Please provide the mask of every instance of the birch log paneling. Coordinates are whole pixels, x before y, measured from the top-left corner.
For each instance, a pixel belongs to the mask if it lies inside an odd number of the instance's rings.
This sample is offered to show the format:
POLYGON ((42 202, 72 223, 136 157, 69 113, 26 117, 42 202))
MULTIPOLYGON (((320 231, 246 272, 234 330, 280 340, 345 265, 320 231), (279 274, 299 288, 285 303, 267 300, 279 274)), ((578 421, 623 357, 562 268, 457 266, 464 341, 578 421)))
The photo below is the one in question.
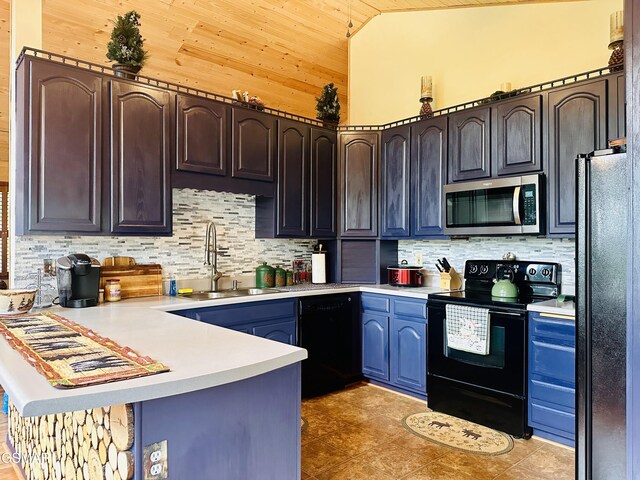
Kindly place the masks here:
POLYGON ((8 437, 15 451, 21 455, 21 465, 27 480, 95 480, 120 478, 122 480, 130 480, 133 476, 134 458, 130 450, 133 444, 134 426, 133 410, 131 404, 37 417, 22 417, 17 411, 14 406, 10 405, 8 421, 8 437))

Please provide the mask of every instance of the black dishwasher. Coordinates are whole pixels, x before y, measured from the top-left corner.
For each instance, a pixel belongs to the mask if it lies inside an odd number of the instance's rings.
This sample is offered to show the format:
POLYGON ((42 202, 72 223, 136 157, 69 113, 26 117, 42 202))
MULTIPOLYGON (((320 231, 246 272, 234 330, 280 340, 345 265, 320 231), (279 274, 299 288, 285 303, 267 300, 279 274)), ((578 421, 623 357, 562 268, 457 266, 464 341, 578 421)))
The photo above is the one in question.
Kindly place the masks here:
POLYGON ((331 294, 300 298, 298 329, 298 345, 308 351, 308 358, 302 362, 302 397, 313 397, 344 388, 348 384, 358 381, 361 377, 361 341, 358 293, 350 294, 331 294))

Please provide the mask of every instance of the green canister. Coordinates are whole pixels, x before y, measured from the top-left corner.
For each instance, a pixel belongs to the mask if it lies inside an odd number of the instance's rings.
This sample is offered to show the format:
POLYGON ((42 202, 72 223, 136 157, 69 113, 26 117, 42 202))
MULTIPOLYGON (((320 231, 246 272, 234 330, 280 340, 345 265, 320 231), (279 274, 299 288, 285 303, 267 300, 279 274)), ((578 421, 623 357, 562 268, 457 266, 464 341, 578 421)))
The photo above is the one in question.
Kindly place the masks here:
POLYGON ((286 282, 287 286, 291 286, 294 285, 293 273, 291 270, 287 270, 286 273, 286 277, 287 281, 286 282))
POLYGON ((275 270, 275 286, 278 287, 285 287, 286 285, 286 270, 281 267, 276 267, 275 270))
POLYGON ((275 286, 275 273, 274 268, 270 266, 265 262, 256 269, 256 288, 270 288, 275 286))

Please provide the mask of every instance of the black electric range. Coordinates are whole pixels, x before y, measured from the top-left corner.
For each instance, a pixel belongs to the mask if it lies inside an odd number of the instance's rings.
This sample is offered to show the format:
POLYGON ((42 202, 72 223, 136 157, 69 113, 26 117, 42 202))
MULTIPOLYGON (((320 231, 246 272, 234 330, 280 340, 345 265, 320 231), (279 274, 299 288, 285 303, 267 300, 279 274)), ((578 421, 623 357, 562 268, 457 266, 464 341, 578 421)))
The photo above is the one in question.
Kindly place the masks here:
POLYGON ((527 438, 532 434, 527 425, 527 305, 558 297, 561 283, 561 266, 555 263, 494 260, 468 260, 464 266, 465 290, 430 295, 428 306, 428 330, 427 395, 429 408, 500 430, 518 437, 527 438), (469 306, 488 310, 490 343, 488 354, 477 354, 448 347, 446 335, 446 308, 448 304, 469 306), (510 278, 518 288, 518 297, 508 299, 493 297, 490 292, 496 280, 510 278))

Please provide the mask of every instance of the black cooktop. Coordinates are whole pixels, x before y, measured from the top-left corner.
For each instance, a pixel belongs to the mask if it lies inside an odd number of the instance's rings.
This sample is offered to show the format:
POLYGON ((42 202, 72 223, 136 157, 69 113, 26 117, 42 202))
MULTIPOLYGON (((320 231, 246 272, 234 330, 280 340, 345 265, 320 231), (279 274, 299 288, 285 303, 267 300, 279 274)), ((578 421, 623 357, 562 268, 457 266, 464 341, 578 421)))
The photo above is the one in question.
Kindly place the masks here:
POLYGON ((506 308, 526 310, 527 305, 544 301, 555 298, 551 296, 535 296, 528 294, 521 294, 516 298, 506 298, 492 297, 490 293, 469 291, 457 291, 453 292, 445 292, 433 294, 429 294, 429 301, 442 301, 450 303, 458 303, 479 306, 506 307, 506 308))
POLYGON ((559 264, 547 262, 512 261, 502 260, 468 260, 465 264, 464 276, 465 280, 465 291, 460 291, 429 294, 429 300, 446 302, 468 304, 476 306, 488 306, 496 308, 505 308, 525 310, 527 305, 556 298, 560 289, 561 268, 559 264), (519 294, 517 298, 501 298, 491 296, 491 290, 496 280, 508 279, 515 283, 518 288, 519 294))

